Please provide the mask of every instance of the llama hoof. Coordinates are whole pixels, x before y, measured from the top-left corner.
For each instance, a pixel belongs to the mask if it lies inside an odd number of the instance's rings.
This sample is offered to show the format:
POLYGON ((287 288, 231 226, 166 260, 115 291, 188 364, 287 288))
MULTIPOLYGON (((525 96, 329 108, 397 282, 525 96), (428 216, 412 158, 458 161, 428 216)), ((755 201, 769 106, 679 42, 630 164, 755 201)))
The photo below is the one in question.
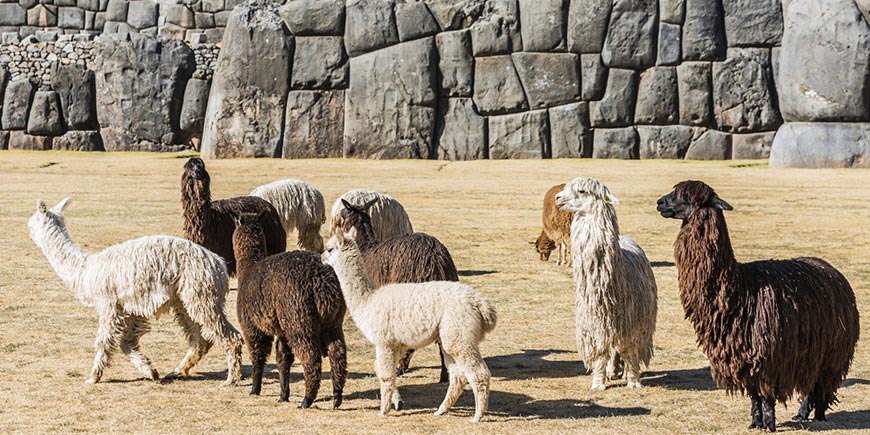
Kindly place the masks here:
POLYGON ((593 384, 591 388, 593 390, 604 391, 606 388, 607 387, 603 384, 593 384))
POLYGON ((276 401, 279 403, 282 403, 289 402, 289 398, 278 397, 280 398, 276 401))
POLYGON ((824 416, 818 416, 818 415, 813 418, 813 421, 827 421, 827 418, 824 416))
POLYGON ((171 383, 177 378, 178 374, 177 372, 170 372, 160 379, 160 383, 162 384, 166 384, 171 383))
POLYGON ((399 401, 393 404, 393 406, 394 410, 399 411, 401 411, 403 407, 403 401, 399 401))
POLYGON ((748 427, 748 429, 761 429, 764 427, 762 423, 759 421, 753 421, 748 427))
POLYGON ((440 408, 434 412, 433 415, 435 416, 439 416, 444 415, 447 411, 446 409, 440 408))
POLYGON ((634 382, 630 381, 627 383, 627 387, 630 388, 641 388, 644 386, 639 382, 634 382))
POLYGON ((333 403, 333 409, 338 409, 341 405, 343 401, 343 399, 342 395, 338 395, 334 398, 333 403))
POLYGON ((236 385, 237 385, 238 381, 233 379, 228 379, 221 384, 221 387, 232 387, 236 385))
POLYGON ((152 382, 153 381, 157 381, 160 379, 158 371, 156 369, 152 369, 150 374, 152 382))
POLYGON ((381 412, 378 413, 378 416, 381 417, 387 417, 387 413, 381 411, 381 412))
POLYGON ((809 416, 808 415, 804 415, 798 414, 792 417, 793 422, 794 421, 801 422, 805 422, 809 420, 809 416))
POLYGON ((481 418, 476 416, 469 420, 469 422, 473 423, 477 423, 480 422, 481 418))
POLYGON ((249 393, 249 395, 254 396, 259 396, 261 391, 252 389, 249 393))
POLYGON ((93 378, 89 378, 83 382, 85 382, 85 384, 93 384, 97 383, 97 380, 92 377, 93 378))
POLYGON ((313 401, 306 398, 304 398, 300 404, 299 407, 299 409, 306 409, 310 407, 313 401))

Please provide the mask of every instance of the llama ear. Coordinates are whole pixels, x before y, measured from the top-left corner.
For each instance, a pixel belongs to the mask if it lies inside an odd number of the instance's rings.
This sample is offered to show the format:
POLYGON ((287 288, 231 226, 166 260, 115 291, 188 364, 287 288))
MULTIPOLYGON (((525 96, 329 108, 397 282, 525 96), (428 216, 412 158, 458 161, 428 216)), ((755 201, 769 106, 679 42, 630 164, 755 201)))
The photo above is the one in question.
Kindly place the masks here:
POLYGON ((263 218, 267 215, 269 211, 268 209, 264 209, 259 212, 256 217, 256 221, 261 222, 263 222, 263 218))
POLYGON ((240 215, 232 211, 229 211, 227 212, 233 220, 235 226, 239 226, 241 223, 240 215))
POLYGON ((362 206, 362 209, 368 212, 368 211, 374 204, 378 202, 378 199, 376 198, 369 201, 362 206))
POLYGON ((725 201, 718 197, 719 196, 714 196, 712 200, 711 199, 711 204, 712 206, 721 210, 733 210, 733 207, 725 201))
POLYGON ((615 196, 608 192, 607 193, 605 197, 605 202, 615 205, 617 205, 620 203, 619 199, 615 197, 615 196))
POLYGON ((66 197, 51 209, 54 212, 58 214, 62 214, 64 210, 69 203, 71 199, 70 197, 66 197))
POLYGON ((37 199, 37 211, 38 211, 44 214, 47 213, 47 207, 44 201, 40 199, 37 199))
POLYGON ((354 209, 353 204, 352 206, 349 202, 342 198, 341 201, 345 209, 352 210, 354 209))

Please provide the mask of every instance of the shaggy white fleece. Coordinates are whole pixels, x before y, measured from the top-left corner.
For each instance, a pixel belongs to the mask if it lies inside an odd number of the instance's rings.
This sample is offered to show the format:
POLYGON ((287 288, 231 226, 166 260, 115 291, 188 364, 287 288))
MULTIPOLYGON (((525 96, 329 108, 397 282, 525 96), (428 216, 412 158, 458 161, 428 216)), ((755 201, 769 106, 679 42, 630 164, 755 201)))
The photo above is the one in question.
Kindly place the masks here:
POLYGON ((396 366, 400 357, 409 349, 419 349, 438 340, 442 345, 445 363, 450 375, 447 395, 434 415, 445 414, 459 397, 466 383, 471 384, 475 399, 475 412, 472 422, 479 422, 488 407, 490 372, 479 351, 479 344, 483 337, 495 327, 497 315, 494 306, 482 295, 471 287, 457 282, 439 281, 409 284, 388 284, 375 290, 364 269, 364 262, 351 232, 347 236, 340 231, 328 241, 324 260, 335 269, 351 316, 361 332, 376 347, 375 371, 381 383, 381 396, 380 415, 387 415, 391 402, 398 411, 400 407, 400 397, 396 384, 396 366))
POLYGON ((241 334, 228 322, 224 312, 224 301, 229 288, 226 267, 222 259, 199 245, 184 239, 168 236, 149 236, 131 240, 92 254, 85 253, 69 237, 62 212, 70 200, 66 198, 49 211, 40 199, 36 211, 28 221, 31 239, 41 248, 55 272, 85 306, 94 307, 99 317, 99 325, 95 343, 96 353, 91 374, 86 382, 95 383, 99 381, 117 346, 129 356, 134 366, 146 376, 156 380, 158 376, 150 361, 139 349, 139 338, 149 330, 148 317, 172 310, 183 329, 190 346, 189 350, 176 369, 166 377, 185 375, 218 340, 226 350, 228 369, 227 385, 240 381, 241 334))
POLYGON ((330 215, 331 222, 330 235, 334 235, 340 226, 340 212, 344 207, 341 202, 342 198, 354 206, 361 206, 373 200, 377 200, 368 210, 376 240, 383 241, 390 237, 409 234, 414 232, 408 215, 400 202, 389 195, 366 189, 354 189, 345 193, 333 203, 330 215))
POLYGON ((255 188, 250 195, 259 197, 271 203, 277 210, 285 230, 288 235, 294 230, 298 231, 298 238, 297 245, 302 249, 318 253, 323 252, 323 240, 320 234, 321 225, 326 222, 324 200, 320 191, 311 185, 303 181, 294 179, 283 179, 255 188))
POLYGON ((605 186, 595 179, 580 177, 570 182, 556 197, 556 203, 562 210, 575 212, 571 227, 571 236, 576 309, 576 336, 579 355, 593 374, 592 388, 603 390, 605 386, 605 369, 614 352, 626 362, 625 372, 628 387, 640 387, 641 364, 648 366, 652 354, 657 308, 657 287, 651 267, 643 250, 630 238, 619 235, 619 227, 614 206, 618 201, 605 186))

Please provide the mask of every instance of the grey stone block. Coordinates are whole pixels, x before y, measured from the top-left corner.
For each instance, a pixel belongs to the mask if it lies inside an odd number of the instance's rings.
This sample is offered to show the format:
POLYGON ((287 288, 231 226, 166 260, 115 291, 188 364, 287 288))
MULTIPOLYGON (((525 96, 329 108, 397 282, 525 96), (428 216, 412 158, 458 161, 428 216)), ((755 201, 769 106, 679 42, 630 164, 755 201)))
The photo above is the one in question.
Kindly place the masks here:
POLYGON ((27 10, 19 5, 14 3, 0 3, 0 26, 22 26, 27 24, 27 10))
POLYGON ((288 96, 285 123, 283 149, 282 158, 336 158, 342 156, 342 145, 344 129, 344 119, 345 91, 339 90, 332 91, 291 91, 288 96))
POLYGON ((677 71, 675 67, 653 67, 641 73, 638 89, 638 101, 635 109, 634 120, 635 124, 678 124, 679 116, 677 71))
POLYGON ((580 75, 579 56, 572 53, 530 53, 522 52, 512 54, 513 62, 528 99, 529 106, 533 109, 544 108, 580 100, 580 75))
POLYGON ((36 86, 30 79, 24 78, 8 81, 5 91, 4 98, 2 107, 3 111, 0 120, 3 129, 8 130, 24 130, 27 126, 27 119, 36 86))
POLYGON ((103 142, 99 131, 68 131, 62 135, 52 138, 51 148, 55 150, 78 151, 105 151, 103 142))
POLYGON ((667 23, 661 23, 659 28, 658 39, 658 53, 656 65, 677 65, 681 62, 682 56, 681 45, 682 30, 681 26, 667 23))
POLYGON ((551 158, 572 158, 591 157, 593 145, 593 135, 589 125, 588 102, 579 102, 548 108, 551 145, 551 158))
POLYGON ((80 8, 90 11, 94 11, 95 12, 100 10, 100 4, 99 0, 77 0, 76 5, 80 8))
POLYGON ((639 157, 642 159, 683 159, 692 142, 694 127, 671 125, 669 126, 638 126, 637 129, 639 140, 639 157))
POLYGON ((192 135, 201 136, 208 100, 210 84, 207 80, 197 79, 190 79, 186 85, 179 118, 179 125, 182 132, 192 135))
POLYGON ((395 12, 398 37, 400 41, 407 41, 436 34, 441 30, 434 18, 429 11, 425 3, 419 2, 411 2, 409 3, 397 3, 395 6, 395 12))
POLYGON ((198 29, 210 29, 215 27, 215 23, 214 14, 198 12, 199 13, 195 13, 195 27, 198 29))
POLYGON ((475 60, 474 87, 474 101, 480 113, 487 115, 510 113, 524 110, 528 108, 522 86, 510 56, 504 55, 479 58, 475 60))
POLYGON ((394 12, 394 0, 348 0, 346 8, 345 37, 345 46, 350 56, 356 56, 395 44, 399 42, 394 12))
POLYGON ((473 53, 475 57, 502 54, 506 54, 517 51, 522 51, 523 47, 520 26, 520 18, 517 0, 491 0, 485 4, 483 14, 471 27, 473 53))
POLYGON ((216 13, 224 11, 225 7, 224 0, 201 0, 201 4, 202 12, 216 13))
POLYGON ((662 23, 666 23, 680 25, 684 23, 685 9, 684 0, 659 0, 659 18, 662 23))
POLYGON ((348 73, 348 63, 343 44, 343 38, 334 36, 323 36, 319 37, 297 37, 291 77, 291 89, 334 89, 347 87, 348 73))
POLYGON ((587 0, 581 1, 575 0, 569 3, 567 18, 567 46, 569 51, 585 54, 590 53, 598 54, 602 51, 608 27, 611 10, 611 0, 587 0))
POLYGON ((170 23, 187 29, 196 27, 195 14, 192 10, 185 6, 180 4, 176 4, 174 5, 164 6, 163 13, 167 23, 170 23))
MULTIPOLYGON (((467 27, 479 17, 485 5, 484 0, 423 0, 427 5, 438 23, 441 29, 445 31, 456 30, 467 27)), ((496 3, 505 0, 490 0, 490 3, 496 3)))
POLYGON ((57 6, 51 5, 37 5, 27 11, 27 19, 28 25, 38 27, 55 27, 58 23, 58 10, 57 6))
POLYGON ((622 128, 596 128, 594 131, 593 148, 592 157, 597 159, 601 158, 618 159, 639 159, 638 140, 638 134, 634 126, 622 128))
POLYGON ((27 133, 31 135, 42 136, 54 136, 62 134, 64 129, 63 124, 60 101, 58 94, 53 91, 37 91, 34 96, 27 124, 27 133))
POLYGON ((159 13, 159 5, 157 2, 150 0, 134 0, 129 3, 127 21, 129 25, 139 30, 141 30, 152 27, 157 25, 159 13))
POLYGON ((694 130, 691 144, 685 155, 685 159, 690 160, 729 160, 731 157, 731 134, 701 127, 695 127, 694 130))
POLYGON ((59 37, 59 33, 56 31, 37 31, 34 35, 37 41, 42 43, 53 42, 57 41, 59 37))
POLYGON ((769 163, 770 167, 827 168, 870 168, 870 124, 866 123, 786 123, 780 127, 774 138, 769 163))
POLYGON ((732 158, 736 160, 757 159, 765 159, 769 158, 771 148, 776 132, 763 132, 765 133, 743 134, 736 134, 732 135, 732 158))
POLYGON ((599 100, 603 98, 606 87, 607 79, 607 69, 604 65, 599 54, 582 54, 581 57, 581 98, 588 101, 593 100, 599 100))
POLYGON ((590 102, 590 119, 592 127, 621 127, 631 125, 634 120, 634 104, 637 98, 637 73, 631 70, 619 69, 610 69, 606 90, 603 100, 590 102))
POLYGON ((56 64, 52 69, 52 81, 54 89, 59 93, 66 128, 72 130, 94 130, 98 129, 96 110, 96 93, 94 73, 83 66, 73 64, 69 65, 56 64))
POLYGON ((728 50, 728 58, 722 62, 714 62, 712 67, 714 116, 720 130, 734 132, 750 132, 775 130, 781 123, 781 118, 774 101, 772 75, 769 60, 769 51, 764 49, 734 48, 728 50))
POLYGON ((85 11, 85 24, 84 26, 86 30, 94 30, 95 26, 95 19, 96 13, 92 11, 85 11))
POLYGON ((62 7, 75 7, 77 4, 77 0, 54 0, 54 4, 57 6, 62 7))
POLYGON ((214 14, 215 26, 223 28, 227 26, 228 21, 231 11, 221 11, 223 12, 218 12, 214 14))
POLYGON ((550 157, 549 134, 549 124, 546 110, 540 110, 520 113, 488 117, 489 148, 489 159, 537 159, 550 157))
POLYGON ((471 160, 488 158, 487 141, 486 118, 478 114, 471 98, 452 98, 441 100, 438 106, 438 116, 436 121, 435 140, 437 158, 443 160, 471 160))
POLYGON ((723 0, 724 20, 728 46, 775 46, 781 43, 783 29, 782 0, 723 0))
POLYGON ((58 10, 58 27, 66 29, 85 29, 85 11, 76 7, 60 7, 58 10))
POLYGON ((9 150, 26 150, 37 151, 52 150, 52 137, 48 136, 35 136, 27 134, 22 130, 14 130, 9 132, 8 147, 9 150))
POLYGON ((8 150, 8 143, 10 132, 4 130, 0 130, 0 150, 8 150))
POLYGON ((677 67, 680 124, 703 126, 711 124, 712 104, 712 68, 710 62, 685 62, 677 67))
POLYGON ((305 36, 315 36, 319 35, 330 36, 340 36, 344 33, 345 9, 345 2, 341 0, 289 0, 280 9, 280 13, 288 27, 294 35, 305 36))
MULTIPOLYGON (((29 9, 35 6, 39 3, 39 0, 19 0, 17 1, 20 6, 25 9, 29 9)), ((10 1, 10 3, 14 3, 14 1, 10 1)))
POLYGON ((685 20, 683 24, 682 45, 683 60, 719 60, 725 57, 726 51, 726 43, 722 8, 720 0, 685 0, 685 20))
POLYGON ((552 51, 564 51, 566 46, 565 5, 564 0, 519 0, 521 31, 523 43, 523 50, 527 52, 552 51))
POLYGON ((610 18, 610 24, 602 52, 602 59, 608 67, 617 68, 642 69, 655 64, 657 52, 656 48, 657 36, 657 5, 656 0, 614 0, 610 18))
POLYGON ((106 11, 106 21, 126 22, 127 18, 129 4, 127 0, 109 0, 106 11))
POLYGON ((435 40, 439 55, 439 66, 441 81, 441 90, 440 95, 455 97, 469 97, 473 95, 474 75, 474 59, 472 53, 471 34, 469 29, 455 31, 443 32, 436 35, 435 40))

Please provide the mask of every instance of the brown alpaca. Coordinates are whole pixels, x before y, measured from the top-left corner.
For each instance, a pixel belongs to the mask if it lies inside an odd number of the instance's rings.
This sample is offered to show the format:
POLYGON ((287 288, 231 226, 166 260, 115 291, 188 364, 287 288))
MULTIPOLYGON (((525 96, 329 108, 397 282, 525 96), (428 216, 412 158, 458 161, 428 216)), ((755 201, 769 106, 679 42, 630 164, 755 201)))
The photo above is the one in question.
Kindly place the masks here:
POLYGON ((262 223, 263 213, 240 215, 233 236, 233 245, 238 265, 239 290, 237 304, 237 314, 252 362, 252 395, 260 395, 264 367, 274 338, 280 386, 280 401, 289 401, 289 371, 295 355, 301 361, 305 383, 305 393, 299 408, 308 408, 313 402, 320 387, 322 355, 330 359, 334 409, 342 403, 343 388, 347 377, 346 349, 342 325, 347 310, 337 276, 330 266, 324 265, 318 254, 305 251, 290 251, 266 257, 264 232, 262 223))
POLYGON ((243 213, 265 213, 264 226, 268 255, 284 252, 286 248, 286 234, 276 209, 269 203, 261 198, 248 196, 212 201, 210 191, 210 177, 201 158, 191 158, 185 164, 181 182, 183 212, 184 220, 183 227, 184 237, 221 256, 226 262, 228 274, 233 277, 237 271, 233 252, 232 237, 235 226, 233 217, 243 213))
MULTIPOLYGON (((423 233, 416 233, 392 237, 380 242, 375 237, 367 210, 374 204, 374 200, 360 207, 353 205, 342 199, 343 207, 340 213, 341 230, 348 233, 352 228, 356 230, 356 242, 362 252, 367 273, 376 288, 393 283, 418 283, 432 281, 459 281, 455 265, 447 248, 435 238, 423 233)), ((409 350, 401 359, 398 369, 399 374, 405 373, 408 369, 413 350, 409 350)), ((447 382, 449 378, 443 359, 443 353, 439 345, 439 353, 441 353, 441 367, 440 382, 447 382)))
POLYGON ((558 209, 555 204, 555 196, 564 189, 565 183, 551 187, 545 194, 543 204, 542 220, 543 228, 541 234, 535 243, 536 250, 540 255, 540 261, 548 261, 551 253, 557 246, 559 250, 557 264, 571 267, 571 243, 570 239, 571 225, 573 218, 573 213, 563 211, 558 209))
POLYGON ((731 393, 738 391, 751 397, 751 427, 775 431, 775 402, 783 403, 796 392, 804 399, 796 418, 807 419, 811 409, 815 408, 814 420, 825 420, 825 412, 836 400, 836 391, 847 373, 859 335, 859 322, 854 293, 849 283, 839 271, 821 259, 805 257, 788 260, 773 260, 739 263, 734 256, 723 211, 733 209, 707 185, 698 181, 685 181, 676 185, 674 191, 658 200, 657 208, 663 217, 681 219, 682 223, 675 245, 675 256, 681 299, 686 318, 693 324, 698 342, 710 361, 712 375, 717 384, 731 393))

